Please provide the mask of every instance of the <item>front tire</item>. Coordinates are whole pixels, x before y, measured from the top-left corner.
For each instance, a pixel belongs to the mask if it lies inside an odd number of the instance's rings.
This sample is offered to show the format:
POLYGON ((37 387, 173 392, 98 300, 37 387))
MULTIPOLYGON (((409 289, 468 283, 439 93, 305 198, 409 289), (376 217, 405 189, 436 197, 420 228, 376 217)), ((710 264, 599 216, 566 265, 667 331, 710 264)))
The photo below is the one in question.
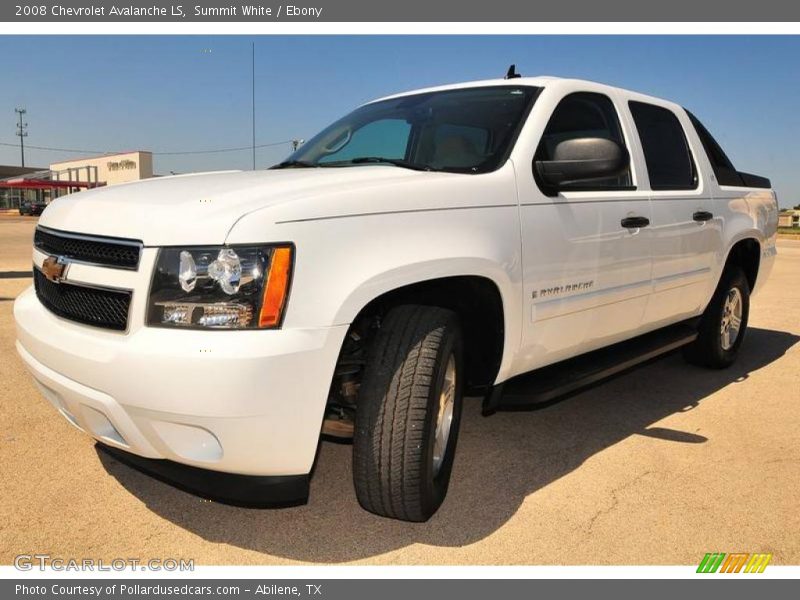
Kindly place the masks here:
POLYGON ((428 520, 442 504, 448 488, 456 446, 462 406, 462 340, 457 315, 447 309, 414 305, 395 307, 386 315, 371 347, 359 393, 353 449, 353 471, 356 494, 361 507, 378 515, 407 521, 420 522, 428 520))
POLYGON ((749 316, 750 292, 749 282, 739 267, 730 266, 725 270, 713 297, 701 319, 697 339, 685 348, 683 353, 686 360, 695 365, 718 369, 726 368, 734 363, 744 338, 749 316))

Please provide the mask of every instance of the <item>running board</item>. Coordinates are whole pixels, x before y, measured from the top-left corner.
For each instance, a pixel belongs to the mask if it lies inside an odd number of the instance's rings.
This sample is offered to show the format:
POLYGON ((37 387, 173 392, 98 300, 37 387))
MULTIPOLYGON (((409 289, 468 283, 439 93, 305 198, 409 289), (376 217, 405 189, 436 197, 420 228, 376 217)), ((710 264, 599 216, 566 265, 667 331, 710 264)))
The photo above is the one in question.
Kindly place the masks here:
POLYGON ((697 339, 697 319, 691 319, 641 336, 520 375, 494 387, 490 394, 484 399, 483 414, 487 416, 497 411, 533 410, 549 406, 569 395, 675 350, 697 339))

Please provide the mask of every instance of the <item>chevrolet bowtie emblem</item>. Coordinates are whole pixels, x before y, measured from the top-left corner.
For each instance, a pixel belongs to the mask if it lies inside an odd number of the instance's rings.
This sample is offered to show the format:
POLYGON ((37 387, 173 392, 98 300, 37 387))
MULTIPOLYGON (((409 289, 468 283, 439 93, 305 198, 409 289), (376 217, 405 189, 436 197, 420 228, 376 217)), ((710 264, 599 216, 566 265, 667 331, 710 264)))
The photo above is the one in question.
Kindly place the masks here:
POLYGON ((65 278, 68 264, 63 257, 48 256, 43 262, 41 270, 45 277, 50 281, 57 283, 65 278))

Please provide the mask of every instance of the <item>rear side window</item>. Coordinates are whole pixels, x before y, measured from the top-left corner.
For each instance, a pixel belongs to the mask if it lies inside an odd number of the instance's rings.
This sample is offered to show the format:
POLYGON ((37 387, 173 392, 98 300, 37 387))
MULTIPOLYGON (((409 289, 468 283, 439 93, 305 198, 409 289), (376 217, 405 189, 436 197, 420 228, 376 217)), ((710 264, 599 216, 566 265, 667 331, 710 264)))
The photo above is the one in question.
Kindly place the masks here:
MULTIPOLYGON (((590 92, 577 92, 565 96, 556 107, 544 131, 535 155, 535 160, 551 160, 556 146, 563 141, 579 138, 601 138, 614 141, 624 148, 626 147, 620 123, 613 102, 606 95, 590 92)), ((633 190, 629 171, 620 176, 574 184, 570 188, 578 190, 633 190)))
POLYGON ((673 112, 664 108, 645 103, 630 101, 629 105, 639 136, 642 146, 652 190, 679 190, 696 188, 697 180, 695 167, 682 126, 673 112))
POLYGON ((741 177, 721 147, 706 128, 692 113, 687 110, 687 113, 699 137, 711 164, 712 168, 717 180, 720 185, 740 186, 744 185, 741 177))

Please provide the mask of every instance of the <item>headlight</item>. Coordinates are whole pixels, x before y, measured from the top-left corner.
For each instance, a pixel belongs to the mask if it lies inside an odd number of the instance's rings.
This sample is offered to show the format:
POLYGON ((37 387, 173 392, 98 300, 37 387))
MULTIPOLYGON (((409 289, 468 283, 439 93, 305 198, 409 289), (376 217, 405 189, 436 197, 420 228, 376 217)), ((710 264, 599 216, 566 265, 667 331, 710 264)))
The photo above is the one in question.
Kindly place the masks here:
POLYGON ((229 329, 275 328, 280 326, 288 293, 293 260, 293 247, 286 245, 258 247, 229 246, 223 247, 164 248, 159 251, 151 286, 147 315, 148 326, 229 329))

